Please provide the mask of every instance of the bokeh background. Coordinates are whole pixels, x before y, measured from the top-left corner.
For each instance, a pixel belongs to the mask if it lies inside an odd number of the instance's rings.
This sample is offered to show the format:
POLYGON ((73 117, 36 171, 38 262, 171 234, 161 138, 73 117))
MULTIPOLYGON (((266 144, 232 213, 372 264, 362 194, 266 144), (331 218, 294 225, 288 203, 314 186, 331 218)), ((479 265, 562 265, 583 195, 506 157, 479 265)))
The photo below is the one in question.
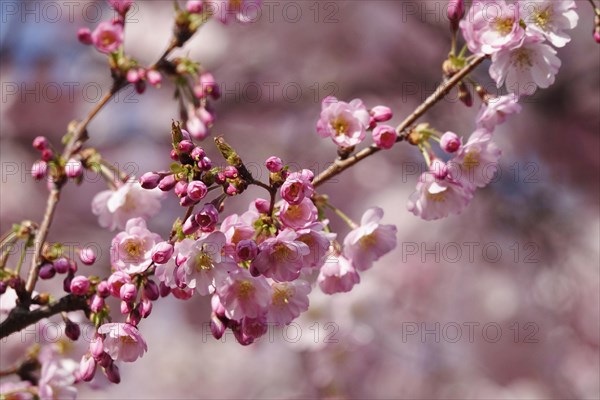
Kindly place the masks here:
MULTIPOLYGON (((463 214, 435 222, 424 222, 406 211, 406 202, 423 167, 419 152, 404 143, 364 161, 321 189, 355 221, 372 205, 385 209, 385 222, 397 224, 399 247, 362 276, 362 282, 351 292, 330 297, 313 290, 310 311, 286 331, 276 330, 253 346, 241 347, 230 334, 218 342, 208 334, 209 303, 200 297, 184 302, 169 298, 156 303, 152 316, 140 325, 150 351, 134 365, 121 365, 122 383, 114 386, 99 377, 93 385, 79 385, 80 398, 300 398, 597 399, 600 395, 600 275, 599 271, 600 47, 592 40, 592 11, 587 1, 577 1, 581 18, 570 45, 557 51, 563 63, 554 86, 523 100, 523 111, 497 128, 495 136, 504 154, 496 181, 480 191, 463 214)), ((189 54, 215 74, 225 95, 215 105, 218 118, 213 132, 223 134, 248 163, 260 167, 266 158, 275 153, 294 166, 322 171, 335 156, 335 146, 314 133, 322 97, 332 94, 347 101, 358 96, 369 106, 384 104, 394 108, 396 124, 433 91, 440 79, 440 66, 450 46, 443 1, 272 1, 255 22, 249 25, 209 23, 178 54, 189 54)), ((82 118, 111 83, 104 55, 76 42, 78 27, 94 27, 112 14, 103 1, 1 1, 1 152, 0 231, 5 232, 15 221, 41 219, 47 193, 44 183, 33 182, 28 171, 38 154, 29 146, 35 135, 46 135, 58 144, 70 120, 82 118)), ((141 97, 128 90, 108 105, 90 126, 90 145, 128 174, 168 167, 170 122, 178 117, 170 83, 165 82, 161 90, 150 89, 141 97)), ((63 194, 49 240, 100 246, 103 251, 93 273, 109 274, 108 249, 113 234, 99 227, 90 209, 91 198, 105 188, 99 178, 89 173, 81 187, 67 186, 63 194)), ((162 53, 170 34, 173 14, 170 1, 138 1, 126 32, 126 51, 148 65, 162 53)), ((454 92, 423 118, 438 129, 470 134, 478 107, 465 108, 454 92)), ((149 224, 153 230, 167 236, 173 219, 183 214, 174 197, 167 197, 160 215, 149 224)), ((16 335, 1 344, 0 364, 3 369, 19 357, 32 338, 16 335)), ((227 204, 231 212, 245 210, 254 191, 227 204)), ((473 75, 490 88, 486 64, 473 75)), ((348 229, 332 215, 333 224, 343 236, 348 229)), ((75 359, 84 351, 84 343, 71 348, 75 359)), ((44 283, 44 287, 59 295, 61 286, 44 283)), ((208 140, 206 147, 214 160, 219 159, 208 140)))

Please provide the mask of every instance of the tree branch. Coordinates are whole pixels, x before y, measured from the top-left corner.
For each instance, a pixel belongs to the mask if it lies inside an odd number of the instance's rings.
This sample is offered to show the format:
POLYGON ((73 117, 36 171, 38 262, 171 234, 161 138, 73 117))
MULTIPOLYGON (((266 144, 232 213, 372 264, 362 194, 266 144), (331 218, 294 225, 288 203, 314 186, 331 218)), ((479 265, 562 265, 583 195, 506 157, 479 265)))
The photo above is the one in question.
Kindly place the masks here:
POLYGON ((34 310, 30 310, 24 304, 20 304, 10 311, 8 316, 0 325, 0 339, 8 336, 13 333, 18 332, 28 326, 41 320, 63 312, 67 312, 81 310, 87 310, 87 302, 85 297, 70 294, 58 300, 34 310))

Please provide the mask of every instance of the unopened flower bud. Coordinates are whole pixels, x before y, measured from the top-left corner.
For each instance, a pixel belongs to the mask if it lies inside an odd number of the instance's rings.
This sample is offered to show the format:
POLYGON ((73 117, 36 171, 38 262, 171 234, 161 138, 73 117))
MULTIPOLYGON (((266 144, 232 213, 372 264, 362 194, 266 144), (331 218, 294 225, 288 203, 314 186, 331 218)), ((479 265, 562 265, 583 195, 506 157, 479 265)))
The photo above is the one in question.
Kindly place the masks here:
POLYGON ((464 0, 449 0, 448 5, 447 15, 449 20, 450 20, 453 31, 458 29, 458 22, 463 18, 465 10, 464 0))
POLYGON ((56 272, 61 274, 64 273, 68 272, 70 268, 70 263, 68 259, 64 257, 63 257, 56 259, 53 264, 56 271, 56 272))
POLYGON ((196 202, 201 200, 208 194, 208 190, 205 184, 201 181, 193 181, 189 183, 187 190, 187 194, 190 198, 192 200, 196 202))
POLYGON ((135 68, 130 68, 127 73, 126 78, 128 82, 134 84, 141 80, 140 70, 139 69, 134 67, 135 68))
POLYGON ((104 307, 105 303, 103 298, 99 295, 95 294, 92 298, 92 300, 90 304, 90 310, 93 312, 97 313, 101 311, 104 307))
POLYGON ((94 358, 87 354, 82 357, 80 364, 79 372, 81 380, 88 382, 92 380, 95 374, 97 364, 94 358))
POLYGON ((209 203, 205 204, 198 214, 196 214, 195 219, 198 225, 205 232, 213 230, 216 225, 218 221, 219 216, 219 212, 213 204, 209 203))
POLYGON ((270 202, 267 200, 261 198, 257 198, 254 203, 256 208, 259 213, 266 214, 269 212, 270 206, 270 202))
POLYGON ((209 71, 201 74, 199 78, 199 82, 202 92, 203 97, 207 95, 211 97, 216 100, 220 97, 220 91, 217 83, 213 75, 209 71))
POLYGON ((174 191, 176 195, 180 198, 186 196, 187 194, 187 190, 188 184, 185 180, 180 180, 175 184, 174 191))
POLYGON ((32 145, 36 150, 42 151, 47 148, 49 144, 47 138, 43 136, 38 136, 33 140, 32 145))
POLYGON ((99 365, 104 368, 107 368, 113 361, 109 354, 105 352, 102 352, 97 358, 96 360, 98 364, 99 365))
POLYGON ((227 186, 226 191, 225 191, 227 195, 232 196, 233 196, 238 194, 238 190, 235 186, 230 184, 230 185, 227 186))
POLYGON ((186 4, 186 8, 189 13, 196 14, 200 14, 202 11, 203 4, 202 0, 188 0, 186 4))
POLYGON ((49 148, 45 148, 41 153, 41 159, 44 161, 48 162, 53 160, 54 158, 54 152, 49 148))
POLYGON ((119 369, 115 363, 111 362, 105 369, 105 373, 108 380, 113 383, 117 384, 120 383, 121 379, 119 369))
POLYGON ((206 155, 205 151, 200 147, 193 147, 195 148, 191 151, 190 155, 193 160, 198 161, 202 160, 206 155))
POLYGON ((139 180, 140 183, 143 189, 153 189, 157 187, 161 180, 161 175, 155 172, 147 172, 142 175, 139 180))
POLYGON ((250 239, 240 240, 236 246, 236 254, 238 258, 242 261, 246 261, 253 260, 257 256, 258 252, 258 247, 255 241, 250 239))
POLYGON ((134 85, 134 87, 136 91, 138 94, 142 94, 144 93, 146 89, 146 85, 145 81, 141 80, 138 80, 134 85))
POLYGON ((39 271, 39 276, 40 278, 45 280, 50 279, 54 277, 56 273, 55 269, 53 265, 49 263, 43 264, 39 271))
POLYGON ((224 170, 223 172, 226 178, 231 179, 236 179, 239 175, 237 168, 236 168, 233 166, 227 166, 224 170))
POLYGON ((126 315, 130 313, 131 311, 131 304, 127 302, 123 301, 121 301, 120 306, 120 311, 122 315, 126 315))
POLYGON ((166 176, 162 178, 158 186, 160 190, 165 191, 169 191, 174 188, 177 182, 173 174, 166 176))
POLYGON ((384 122, 388 121, 393 117, 393 113, 391 109, 389 107, 383 106, 374 106, 370 111, 370 113, 373 118, 376 122, 384 122))
POLYGON ((187 140, 183 140, 179 142, 177 146, 179 152, 187 154, 191 152, 195 147, 193 143, 191 141, 187 140))
POLYGON ((218 183, 216 184, 221 185, 225 183, 227 178, 226 178, 224 173, 223 171, 219 171, 216 176, 215 179, 215 183, 218 183))
POLYGON ((4 281, 0 281, 0 295, 6 294, 5 293, 8 287, 8 284, 4 281))
POLYGON ((37 161, 33 164, 31 172, 33 178, 37 180, 41 180, 42 179, 47 175, 48 169, 48 164, 44 161, 37 161))
POLYGON ((224 324, 218 316, 213 313, 212 312, 210 324, 210 329, 212 334, 215 339, 220 340, 223 335, 226 329, 225 325, 224 324))
POLYGON ((459 150, 461 143, 460 139, 454 132, 448 131, 441 136, 440 142, 440 146, 442 150, 448 153, 453 153, 459 150))
POLYGON ((88 265, 92 265, 96 260, 96 254, 91 248, 88 247, 80 249, 79 253, 79 257, 83 264, 88 265))
POLYGON ((139 311, 139 315, 143 318, 147 318, 151 313, 153 306, 152 302, 148 299, 144 298, 140 303, 138 306, 139 311))
POLYGON ((175 149, 171 149, 170 154, 170 156, 171 160, 175 161, 179 161, 179 157, 178 153, 175 149))
POLYGON ((270 156, 265 162, 266 167, 269 172, 276 173, 282 170, 284 165, 282 160, 278 157, 274 156, 270 156))
POLYGON ((395 128, 391 126, 387 125, 380 125, 375 127, 372 133, 373 140, 377 146, 383 149, 388 149, 392 148, 396 141, 398 137, 395 128))
POLYGON ((203 157, 198 164, 198 165, 202 170, 207 171, 211 169, 212 167, 212 163, 211 159, 207 157, 203 157))
POLYGON ((143 290, 143 294, 148 300, 153 301, 157 300, 159 298, 160 292, 158 285, 153 281, 152 280, 148 280, 144 286, 143 290))
POLYGON ((87 28, 83 27, 78 30, 77 35, 79 42, 85 45, 89 45, 93 44, 93 40, 91 31, 87 28))
POLYGON ((69 319, 65 319, 65 335, 70 339, 74 341, 78 340, 80 336, 81 332, 79 325, 75 323, 69 319))
POLYGON ((99 359, 102 355, 104 352, 103 338, 99 335, 97 335, 90 341, 89 350, 91 354, 95 359, 99 359))
POLYGON ((132 283, 127 283, 123 285, 122 285, 120 289, 120 297, 123 301, 128 302, 132 302, 136 299, 137 295, 137 290, 136 286, 132 283))
POLYGON ((68 178, 76 178, 80 177, 83 173, 83 165, 80 160, 73 159, 71 159, 66 163, 65 168, 65 172, 68 178))
POLYGON ((137 307, 131 311, 127 317, 126 322, 131 325, 136 326, 138 325, 142 318, 140 313, 138 309, 138 307, 137 307))
POLYGON ((600 26, 598 26, 594 31, 593 36, 594 40, 598 43, 600 43, 600 26))
POLYGON ((165 241, 156 244, 153 248, 151 253, 152 255, 152 261, 158 264, 166 264, 173 254, 174 249, 172 244, 165 241))
POLYGON ((70 271, 69 271, 67 275, 63 281, 63 290, 68 293, 72 292, 71 291, 71 284, 74 277, 74 273, 70 271))
POLYGON ((70 287, 71 293, 75 294, 76 295, 86 295, 89 290, 90 286, 90 282, 88 278, 80 275, 81 276, 74 277, 72 281, 71 282, 70 287))
POLYGON ((108 297, 110 294, 110 284, 106 281, 101 281, 96 287, 98 295, 104 298, 108 297))
POLYGON ((459 98, 461 102, 462 101, 467 107, 471 107, 473 104, 473 99, 471 93, 463 82, 458 83, 459 98))
POLYGON ((162 81, 162 75, 158 71, 151 69, 146 72, 146 78, 149 84, 153 86, 154 87, 160 87, 160 85, 162 81))
POLYGON ((163 283, 165 282, 160 282, 159 287, 160 296, 164 298, 165 297, 169 295, 171 291, 170 287, 169 287, 163 283))
POLYGON ((196 232, 200 227, 194 215, 192 215, 185 221, 183 225, 182 230, 185 235, 190 235, 196 232))
POLYGON ((180 205, 183 207, 188 207, 192 206, 197 203, 188 196, 186 195, 180 199, 180 205))

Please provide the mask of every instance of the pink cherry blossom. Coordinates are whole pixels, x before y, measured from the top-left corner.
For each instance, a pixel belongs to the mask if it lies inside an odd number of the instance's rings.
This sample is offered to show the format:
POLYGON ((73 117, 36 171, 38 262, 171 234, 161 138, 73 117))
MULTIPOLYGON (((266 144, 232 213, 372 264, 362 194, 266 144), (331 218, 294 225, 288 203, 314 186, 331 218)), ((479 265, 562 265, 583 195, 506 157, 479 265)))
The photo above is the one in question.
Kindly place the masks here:
POLYGON ((320 268, 323 264, 328 256, 331 243, 338 236, 334 233, 325 232, 323 223, 318 222, 304 229, 297 231, 298 236, 296 240, 305 243, 309 249, 309 253, 303 257, 303 268, 305 269, 320 268))
POLYGON ((513 49, 504 49, 492 55, 492 63, 489 70, 490 75, 496 82, 498 89, 505 83, 508 91, 512 93, 530 95, 534 93, 538 87, 542 88, 546 88, 553 84, 557 73, 561 65, 561 61, 556 55, 556 51, 549 45, 542 43, 543 38, 539 36, 530 36, 528 35, 521 46, 513 49))
POLYGON ((460 23, 463 35, 471 52, 478 54, 493 54, 502 49, 509 49, 519 45, 525 35, 525 31, 520 25, 519 7, 515 4, 508 4, 503 0, 491 0, 484 2, 479 1, 474 2, 467 15, 460 23))
POLYGON ((497 169, 501 151, 498 147, 492 140, 492 134, 488 131, 484 129, 478 129, 472 134, 467 143, 461 148, 453 159, 448 164, 448 168, 452 177, 460 182, 466 187, 485 187, 493 178, 497 169))
POLYGON ((380 125, 375 127, 372 133, 373 140, 378 147, 384 149, 388 149, 392 148, 395 143, 398 137, 395 128, 391 126, 387 125, 380 125))
POLYGON ((98 328, 98 334, 106 335, 103 342, 105 352, 109 354, 114 361, 133 362, 143 355, 147 350, 147 345, 137 328, 132 325, 125 323, 107 323, 98 328))
POLYGON ((461 183, 451 178, 450 174, 444 179, 436 179, 434 175, 429 172, 425 172, 420 177, 416 187, 416 191, 410 196, 407 207, 409 211, 425 220, 433 220, 446 217, 451 214, 459 214, 466 207, 473 196, 473 192, 471 187, 466 187, 461 183))
POLYGON ((351 262, 351 261, 342 255, 337 255, 335 259, 329 260, 322 266, 318 277, 317 282, 321 290, 326 294, 331 294, 350 291, 354 286, 360 282, 360 277, 351 262))
POLYGON ((31 382, 27 381, 7 381, 0 384, 0 395, 4 396, 3 399, 10 400, 32 400, 34 397, 33 393, 28 391, 32 386, 31 382))
POLYGON ((258 217, 258 212, 250 210, 240 215, 236 214, 232 214, 223 220, 220 229, 225 235, 227 243, 235 245, 241 241, 250 239, 254 236, 255 230, 253 226, 258 217))
POLYGON ((133 3, 133 0, 108 0, 109 3, 117 12, 121 14, 125 14, 129 9, 133 3))
POLYGON ((157 214, 160 209, 160 200, 163 195, 161 191, 155 189, 151 190, 143 189, 138 181, 126 183, 120 186, 116 191, 110 190, 103 191, 97 194, 92 201, 92 211, 98 218, 100 226, 113 230, 117 228, 124 229, 129 219, 139 217, 147 219, 157 214))
POLYGON ((355 99, 348 103, 336 99, 335 97, 329 96, 322 100, 322 109, 319 120, 317 123, 317 132, 322 138, 330 137, 338 146, 345 147, 355 146, 364 140, 366 134, 366 130, 369 126, 370 122, 370 114, 360 99, 355 99))
POLYGON ((528 30, 544 36, 551 44, 557 47, 564 47, 571 39, 564 31, 575 28, 577 25, 579 17, 575 10, 576 6, 575 1, 571 0, 555 1, 557 0, 529 0, 519 2, 521 16, 525 23, 528 30))
POLYGON ((152 262, 152 250, 154 246, 162 241, 159 235, 148 230, 146 226, 146 221, 142 218, 134 218, 127 221, 125 231, 119 233, 113 238, 111 246, 111 263, 114 268, 129 274, 135 274, 143 272, 149 267, 152 262))
POLYGON ((190 239, 185 239, 179 244, 178 251, 179 256, 185 257, 185 261, 180 264, 175 275, 191 289, 195 289, 201 295, 208 295, 214 291, 215 283, 224 275, 237 266, 231 258, 222 255, 222 249, 226 242, 225 235, 221 232, 217 231, 209 234, 204 238, 194 241, 190 239))
POLYGON ((478 127, 486 129, 491 132, 495 129, 496 126, 505 122, 507 116, 512 114, 519 113, 522 107, 518 103, 518 96, 511 92, 510 94, 490 99, 489 100, 487 105, 482 105, 476 119, 478 127))
POLYGON ((311 197, 314 192, 314 188, 312 182, 314 175, 309 169, 303 169, 303 170, 289 174, 281 188, 280 193, 283 199, 292 205, 300 204, 304 198, 311 197))
POLYGON ((280 232, 277 237, 267 239, 259 245, 260 252, 251 264, 250 269, 254 275, 261 274, 280 282, 287 281, 291 281, 297 279, 303 266, 304 257, 310 253, 309 247, 304 243, 297 240, 298 236, 296 232, 287 229, 280 232))
POLYGON ((53 355, 42 361, 40 379, 38 383, 39 391, 39 396, 41 400, 50 400, 59 399, 74 400, 77 395, 77 390, 74 386, 75 382, 75 372, 79 370, 79 364, 73 360, 60 357, 53 355))
POLYGON ((279 217, 284 227, 290 228, 296 230, 304 228, 315 222, 318 216, 318 210, 310 198, 304 198, 298 205, 291 205, 284 200, 279 213, 279 217))
POLYGON ((252 277, 246 268, 236 268, 225 277, 217 286, 216 291, 222 304, 226 311, 226 316, 231 319, 240 321, 243 317, 256 318, 265 312, 271 300, 271 288, 264 277, 252 277))
POLYGON ((395 248, 397 244, 396 236, 397 232, 396 226, 392 225, 383 225, 378 222, 383 218, 383 209, 376 207, 367 210, 362 217, 360 226, 348 233, 344 240, 344 256, 350 259, 357 270, 362 271, 369 269, 375 261, 395 248))
POLYGON ((272 291, 271 303, 268 312, 268 321, 276 324, 280 326, 288 324, 302 313, 308 309, 309 305, 308 295, 311 290, 310 284, 303 280, 297 280, 292 282, 286 282, 278 283, 276 282, 271 285, 272 291))
POLYGON ((92 37, 93 43, 98 50, 103 53, 111 53, 117 51, 123 42, 124 38, 123 27, 120 23, 111 21, 102 21, 92 33, 92 37))

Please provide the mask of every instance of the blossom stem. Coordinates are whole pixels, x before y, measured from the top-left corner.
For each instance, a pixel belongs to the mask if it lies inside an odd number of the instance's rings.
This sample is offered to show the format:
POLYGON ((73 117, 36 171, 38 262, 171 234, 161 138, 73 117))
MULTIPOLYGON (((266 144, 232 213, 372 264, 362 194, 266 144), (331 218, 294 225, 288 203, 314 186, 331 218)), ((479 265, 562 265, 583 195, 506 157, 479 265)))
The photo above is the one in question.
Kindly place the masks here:
POLYGON ((0 247, 7 245, 6 249, 4 250, 0 256, 0 269, 4 269, 7 260, 18 239, 16 233, 12 232, 6 236, 0 245, 0 247))
POLYGON ((28 247, 27 244, 25 244, 22 249, 18 264, 17 265, 15 272, 16 275, 19 276, 23 262, 25 258, 26 252, 28 247))
MULTIPOLYGON (((444 98, 447 93, 478 66, 488 56, 480 55, 475 58, 449 79, 445 81, 420 105, 396 128, 398 135, 396 142, 403 141, 406 137, 405 130, 429 110, 434 105, 444 98)), ((338 159, 329 167, 313 180, 313 186, 317 187, 329 180, 360 161, 382 150, 374 144, 343 160, 338 159)))
POLYGON ((600 16, 600 8, 597 6, 596 5, 594 1, 593 0, 589 0, 589 1, 591 4, 593 8, 595 14, 599 16, 600 16))

